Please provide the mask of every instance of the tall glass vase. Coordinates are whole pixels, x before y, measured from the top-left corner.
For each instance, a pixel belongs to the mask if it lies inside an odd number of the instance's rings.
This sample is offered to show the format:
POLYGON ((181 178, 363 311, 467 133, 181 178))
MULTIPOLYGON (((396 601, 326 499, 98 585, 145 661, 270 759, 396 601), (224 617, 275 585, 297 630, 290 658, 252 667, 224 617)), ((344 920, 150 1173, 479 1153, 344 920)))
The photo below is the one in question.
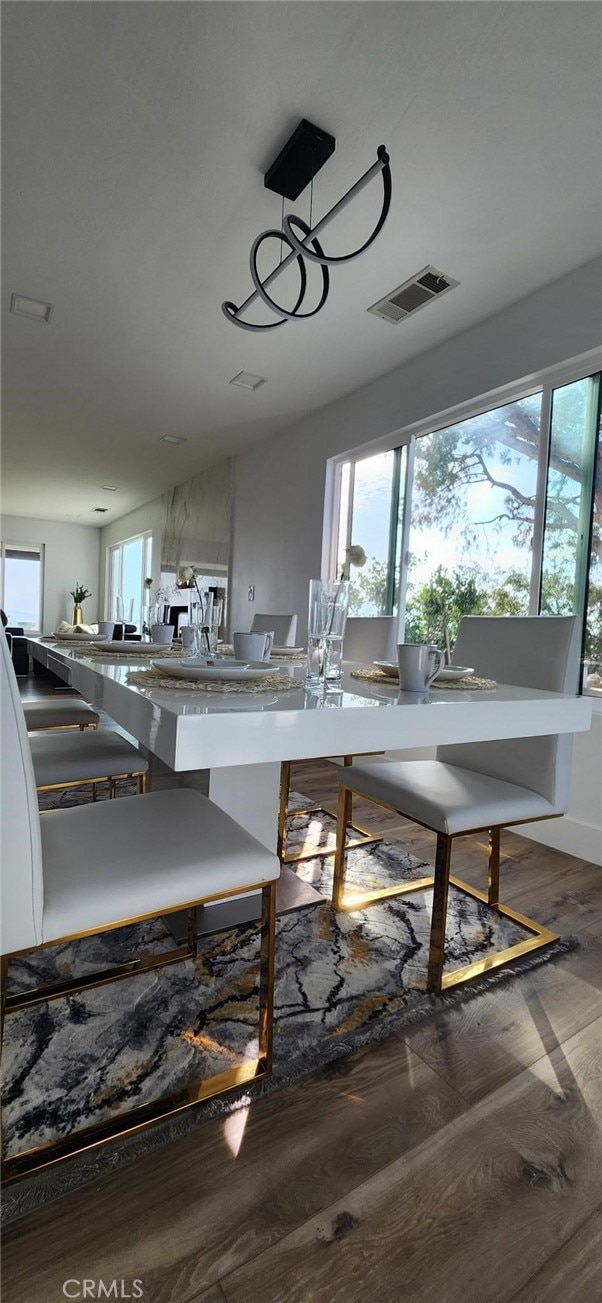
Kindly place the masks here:
POLYGON ((342 677, 343 644, 349 603, 349 583, 345 580, 330 582, 311 580, 309 594, 308 631, 308 681, 314 684, 325 683, 340 684, 342 677))
POLYGON ((214 603, 214 594, 208 590, 203 590, 199 596, 199 600, 191 602, 191 610, 190 620, 195 629, 195 655, 208 656, 215 656, 217 649, 217 638, 219 621, 221 614, 221 603, 214 603))

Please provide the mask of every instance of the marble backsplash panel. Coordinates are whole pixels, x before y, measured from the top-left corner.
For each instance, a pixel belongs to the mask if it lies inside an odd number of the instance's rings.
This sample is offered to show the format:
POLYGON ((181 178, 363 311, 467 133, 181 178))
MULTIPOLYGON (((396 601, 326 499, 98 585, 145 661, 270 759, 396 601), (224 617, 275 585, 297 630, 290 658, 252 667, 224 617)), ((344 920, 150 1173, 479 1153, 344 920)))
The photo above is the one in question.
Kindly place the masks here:
POLYGON ((163 568, 177 567, 182 563, 203 562, 227 565, 229 560, 232 504, 232 459, 225 459, 162 495, 162 538, 161 563, 163 568))

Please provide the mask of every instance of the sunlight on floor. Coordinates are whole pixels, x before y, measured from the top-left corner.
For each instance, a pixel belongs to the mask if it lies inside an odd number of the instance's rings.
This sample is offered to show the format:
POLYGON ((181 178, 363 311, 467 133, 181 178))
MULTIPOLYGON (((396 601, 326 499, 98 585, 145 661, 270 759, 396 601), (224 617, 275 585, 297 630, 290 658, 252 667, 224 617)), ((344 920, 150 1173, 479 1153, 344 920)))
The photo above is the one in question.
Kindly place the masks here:
POLYGON ((245 1105, 228 1115, 223 1125, 223 1133, 226 1144, 231 1153, 233 1158, 236 1159, 241 1147, 250 1110, 250 1105, 245 1105))

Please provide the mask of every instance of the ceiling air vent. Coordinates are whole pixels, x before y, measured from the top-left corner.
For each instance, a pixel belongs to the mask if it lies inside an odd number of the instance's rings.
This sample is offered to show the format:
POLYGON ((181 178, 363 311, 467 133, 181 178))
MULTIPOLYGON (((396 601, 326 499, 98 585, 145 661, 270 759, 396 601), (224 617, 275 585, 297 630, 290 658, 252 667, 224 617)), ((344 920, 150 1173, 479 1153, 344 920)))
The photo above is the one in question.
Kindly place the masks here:
POLYGON ((392 291, 368 309, 369 312, 392 324, 397 324, 430 302, 457 286, 460 283, 429 265, 403 284, 392 291))
POLYGON ((106 507, 97 507, 91 510, 95 513, 103 514, 110 510, 106 507))

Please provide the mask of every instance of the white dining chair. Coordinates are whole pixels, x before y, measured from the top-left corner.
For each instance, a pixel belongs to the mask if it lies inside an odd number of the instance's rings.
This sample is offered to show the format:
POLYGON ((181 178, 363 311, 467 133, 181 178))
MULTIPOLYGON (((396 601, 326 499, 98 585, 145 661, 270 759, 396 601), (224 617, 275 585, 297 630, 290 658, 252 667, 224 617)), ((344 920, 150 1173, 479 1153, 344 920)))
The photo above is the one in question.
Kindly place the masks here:
MULTIPOLYGON (((362 908, 377 900, 433 887, 433 900, 427 984, 429 990, 437 993, 557 939, 555 934, 502 905, 499 900, 500 828, 560 816, 566 812, 569 798, 572 745, 570 734, 439 746, 435 759, 354 763, 340 773, 336 847, 332 903, 337 910, 362 908), (354 794, 390 809, 437 833, 434 875, 386 889, 345 895, 345 836, 351 819, 354 794), (522 925, 532 934, 530 938, 448 974, 443 974, 448 893, 450 883, 522 925), (488 892, 479 892, 451 874, 451 850, 455 837, 486 830, 489 834, 488 892)), ((455 662, 473 667, 478 675, 516 686, 566 693, 576 693, 578 670, 578 621, 572 617, 466 617, 461 621, 454 653, 455 662)))
POLYGON ((283 615, 256 614, 253 618, 251 632, 274 632, 274 647, 294 647, 297 629, 297 614, 283 615))
POLYGON ((137 748, 112 730, 86 733, 67 731, 55 733, 34 734, 29 738, 37 793, 91 786, 92 800, 96 800, 96 787, 98 783, 109 783, 109 799, 117 797, 117 782, 136 779, 140 794, 147 790, 148 761, 137 748))
POLYGON ((9 1180, 185 1108, 212 1096, 271 1073, 275 926, 275 890, 281 867, 276 857, 208 799, 189 789, 174 789, 58 811, 47 818, 39 817, 32 760, 21 702, 5 636, 1 632, 1 833, 1 893, 2 1015, 48 1000, 173 963, 196 953, 196 906, 259 889, 262 894, 257 1055, 215 1076, 185 1087, 175 1096, 163 1098, 57 1141, 34 1146, 6 1159, 2 1173, 9 1180), (189 910, 189 945, 169 952, 139 956, 110 970, 14 994, 6 992, 9 960, 56 945, 183 909, 189 910))
POLYGON ((69 729, 78 729, 82 731, 87 728, 97 729, 100 715, 80 697, 69 697, 58 700, 52 698, 29 701, 23 700, 23 707, 27 730, 31 732, 46 730, 69 729))
POLYGON ((350 617, 346 621, 344 644, 344 657, 346 661, 359 663, 370 667, 375 660, 388 660, 397 661, 398 621, 396 617, 350 617))

